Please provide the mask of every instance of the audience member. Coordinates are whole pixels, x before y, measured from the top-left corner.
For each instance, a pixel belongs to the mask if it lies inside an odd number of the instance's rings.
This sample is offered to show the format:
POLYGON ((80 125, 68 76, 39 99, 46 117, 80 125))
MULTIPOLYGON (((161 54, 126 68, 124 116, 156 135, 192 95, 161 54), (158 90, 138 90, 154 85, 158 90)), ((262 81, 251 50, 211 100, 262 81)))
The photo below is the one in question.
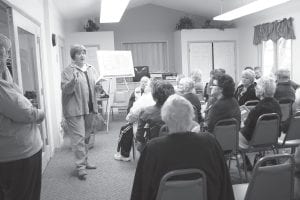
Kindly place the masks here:
POLYGON ((42 122, 45 116, 43 111, 34 107, 28 99, 23 96, 21 89, 13 83, 10 73, 7 69, 6 63, 11 45, 11 41, 5 36, 0 33, 0 117, 0 199, 9 200, 40 200, 42 165, 42 141, 39 124, 42 122))
POLYGON ((176 85, 174 87, 175 92, 180 95, 182 95, 182 89, 179 85, 181 79, 185 77, 186 76, 182 74, 178 74, 176 78, 176 85))
POLYGON ((62 95, 63 112, 71 139, 73 149, 75 156, 75 164, 79 179, 85 180, 87 173, 86 169, 96 169, 96 166, 88 162, 88 147, 90 136, 93 131, 92 127, 95 116, 98 107, 96 97, 96 89, 101 86, 96 84, 97 74, 98 76, 97 70, 93 66, 89 65, 85 62, 86 58, 86 48, 82 45, 73 45, 70 50, 70 55, 72 59, 72 63, 63 70, 61 83, 62 95))
POLYGON ((213 81, 212 92, 212 93, 216 95, 217 99, 217 100, 212 106, 208 113, 207 121, 208 131, 212 133, 214 129, 215 124, 220 120, 224 119, 235 118, 239 123, 240 124, 241 119, 241 115, 239 105, 237 101, 234 97, 235 84, 231 76, 225 74, 217 77, 217 79, 213 81))
POLYGON ((194 81, 194 86, 195 92, 199 99, 199 100, 203 100, 204 93, 204 89, 202 79, 202 72, 199 70, 195 71, 194 71, 190 74, 190 78, 194 81))
MULTIPOLYGON (((255 90, 256 88, 256 93, 259 98, 260 96, 260 101, 250 112, 247 118, 244 123, 244 127, 242 127, 240 133, 239 137, 240 141, 239 142, 239 146, 242 148, 248 148, 248 144, 252 137, 256 124, 257 120, 262 114, 273 113, 278 113, 281 119, 281 110, 278 101, 273 97, 276 89, 276 84, 274 79, 270 77, 261 77, 260 81, 257 84, 255 90)), ((251 164, 248 158, 246 158, 246 164, 248 169, 252 169, 251 164)))
POLYGON ((144 76, 143 76, 140 81, 140 85, 136 88, 135 89, 133 93, 131 95, 129 99, 129 101, 127 109, 127 113, 129 113, 131 108, 132 107, 134 102, 138 100, 138 98, 139 98, 145 93, 145 89, 148 84, 149 86, 150 79, 148 77, 144 76))
POLYGON ((220 75, 225 74, 226 71, 225 70, 220 68, 221 69, 215 69, 210 72, 210 79, 208 83, 206 83, 204 90, 204 97, 206 102, 208 102, 211 96, 211 85, 213 84, 213 80, 217 78, 216 77, 220 75))
POLYGON ((138 126, 136 134, 137 145, 137 149, 141 151, 143 148, 146 142, 144 135, 145 131, 145 125, 148 124, 150 130, 150 134, 147 139, 149 140, 159 135, 159 131, 161 127, 164 123, 161 118, 161 108, 164 103, 169 96, 175 93, 173 85, 166 81, 160 80, 155 82, 154 83, 152 89, 152 94, 153 98, 156 103, 155 105, 147 107, 140 112, 140 115, 138 121, 138 126))
POLYGON ((153 139, 146 146, 139 159, 135 175, 131 196, 131 200, 152 200, 156 198, 161 178, 168 172, 173 170, 193 168, 200 169, 206 174, 207 184, 207 199, 214 200, 233 200, 234 198, 229 172, 223 155, 223 151, 215 138, 208 133, 202 134, 197 134, 190 131, 192 126, 194 117, 192 105, 184 98, 176 94, 168 98, 163 107, 161 112, 162 118, 166 124, 169 130, 168 135, 153 139))
POLYGON ((278 101, 285 100, 289 100, 287 101, 294 102, 295 100, 295 90, 293 87, 291 82, 290 81, 290 71, 287 69, 279 69, 276 74, 277 80, 277 85, 276 90, 274 96, 278 101))
POLYGON ((201 108, 201 104, 199 99, 196 94, 193 93, 194 89, 194 81, 190 78, 182 78, 180 81, 180 86, 182 89, 183 96, 182 94, 182 96, 186 98, 193 106, 195 115, 195 121, 199 123, 202 122, 201 108))
POLYGON ((261 78, 262 74, 262 68, 258 66, 256 66, 255 68, 254 66, 255 78, 255 82, 259 80, 261 78))
POLYGON ((235 97, 238 101, 239 105, 244 105, 247 101, 254 100, 258 100, 255 93, 255 87, 256 83, 254 82, 255 78, 255 74, 253 70, 251 70, 247 69, 242 72, 242 84, 238 86, 234 94, 235 97))

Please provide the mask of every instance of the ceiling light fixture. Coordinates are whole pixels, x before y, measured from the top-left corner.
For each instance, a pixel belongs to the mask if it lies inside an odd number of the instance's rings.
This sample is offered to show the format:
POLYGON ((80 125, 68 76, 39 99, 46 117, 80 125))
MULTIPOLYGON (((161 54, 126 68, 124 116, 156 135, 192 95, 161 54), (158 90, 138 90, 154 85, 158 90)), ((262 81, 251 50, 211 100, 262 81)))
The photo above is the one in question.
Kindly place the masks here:
POLYGON ((118 23, 120 20, 130 0, 101 0, 100 23, 118 23))
POLYGON ((258 12, 271 7, 284 3, 289 1, 291 0, 257 0, 253 2, 246 5, 233 10, 217 16, 213 18, 213 20, 226 21, 230 21, 253 13, 258 12))

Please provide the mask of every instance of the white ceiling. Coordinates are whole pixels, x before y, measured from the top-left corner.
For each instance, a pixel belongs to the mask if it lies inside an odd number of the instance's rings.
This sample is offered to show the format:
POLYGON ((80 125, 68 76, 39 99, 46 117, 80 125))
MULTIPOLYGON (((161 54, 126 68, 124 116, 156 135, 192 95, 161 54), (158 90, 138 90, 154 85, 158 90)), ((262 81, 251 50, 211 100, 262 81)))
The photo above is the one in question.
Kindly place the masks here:
MULTIPOLYGON (((129 4, 128 9, 139 6, 147 4, 152 4, 162 6, 169 8, 178 10, 208 18, 211 18, 221 13, 231 9, 239 7, 255 0, 131 0, 129 4)), ((83 18, 89 16, 99 16, 100 10, 100 4, 101 0, 53 0, 56 6, 62 15, 66 19, 76 19, 83 18)), ((292 0, 286 4, 292 5, 295 4, 299 5, 300 0, 292 0)))

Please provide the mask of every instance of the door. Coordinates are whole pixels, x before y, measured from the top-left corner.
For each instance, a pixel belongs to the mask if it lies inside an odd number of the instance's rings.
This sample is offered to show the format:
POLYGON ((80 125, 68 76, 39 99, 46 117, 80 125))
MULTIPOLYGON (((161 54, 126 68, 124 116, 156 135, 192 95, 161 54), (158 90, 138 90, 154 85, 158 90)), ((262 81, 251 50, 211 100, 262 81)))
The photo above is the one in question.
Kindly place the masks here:
MULTIPOLYGON (((35 23, 14 10, 13 11, 14 32, 15 38, 15 42, 16 52, 18 83, 21 88, 22 88, 24 95, 32 101, 33 105, 45 111, 46 113, 45 106, 43 90, 43 75, 40 48, 40 26, 35 23)), ((43 141, 42 165, 44 170, 47 164, 50 159, 50 148, 46 124, 47 118, 45 118, 44 122, 40 125, 40 130, 43 141)))
POLYGON ((189 54, 188 53, 189 63, 189 73, 200 69, 202 73, 202 82, 205 83, 209 81, 210 79, 210 72, 213 68, 213 61, 212 56, 213 58, 212 46, 212 42, 191 42, 188 44, 189 50, 188 48, 189 54))

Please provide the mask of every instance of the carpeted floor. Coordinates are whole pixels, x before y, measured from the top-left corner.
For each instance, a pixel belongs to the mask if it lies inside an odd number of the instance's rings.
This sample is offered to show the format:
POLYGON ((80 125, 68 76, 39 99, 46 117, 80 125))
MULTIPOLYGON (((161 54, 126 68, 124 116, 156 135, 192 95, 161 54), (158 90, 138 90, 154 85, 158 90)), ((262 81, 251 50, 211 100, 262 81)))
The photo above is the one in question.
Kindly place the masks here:
MULTIPOLYGON (((110 125, 110 130, 108 134, 104 131, 96 134, 96 140, 94 148, 89 153, 89 161, 99 167, 95 170, 88 170, 87 180, 82 181, 77 178, 74 164, 73 155, 71 150, 69 138, 65 138, 65 143, 63 147, 57 151, 44 172, 42 182, 42 187, 41 200, 129 200, 137 161, 125 162, 117 161, 112 158, 116 150, 117 140, 118 140, 119 128, 125 123, 122 121, 113 121, 110 125)), ((233 184, 240 183, 235 161, 232 161, 230 172, 233 184)))
POLYGON ((61 149, 57 151, 47 167, 43 175, 41 200, 124 200, 129 199, 131 191, 132 183, 135 171, 136 162, 122 162, 114 160, 113 156, 116 150, 116 146, 119 132, 119 127, 125 122, 111 122, 109 133, 103 132, 96 133, 96 140, 94 148, 89 153, 89 161, 94 164, 96 164, 98 168, 95 170, 88 170, 87 180, 83 181, 79 180, 76 176, 76 173, 74 169, 73 155, 70 146, 70 142, 68 138, 65 139, 65 144, 61 149))

